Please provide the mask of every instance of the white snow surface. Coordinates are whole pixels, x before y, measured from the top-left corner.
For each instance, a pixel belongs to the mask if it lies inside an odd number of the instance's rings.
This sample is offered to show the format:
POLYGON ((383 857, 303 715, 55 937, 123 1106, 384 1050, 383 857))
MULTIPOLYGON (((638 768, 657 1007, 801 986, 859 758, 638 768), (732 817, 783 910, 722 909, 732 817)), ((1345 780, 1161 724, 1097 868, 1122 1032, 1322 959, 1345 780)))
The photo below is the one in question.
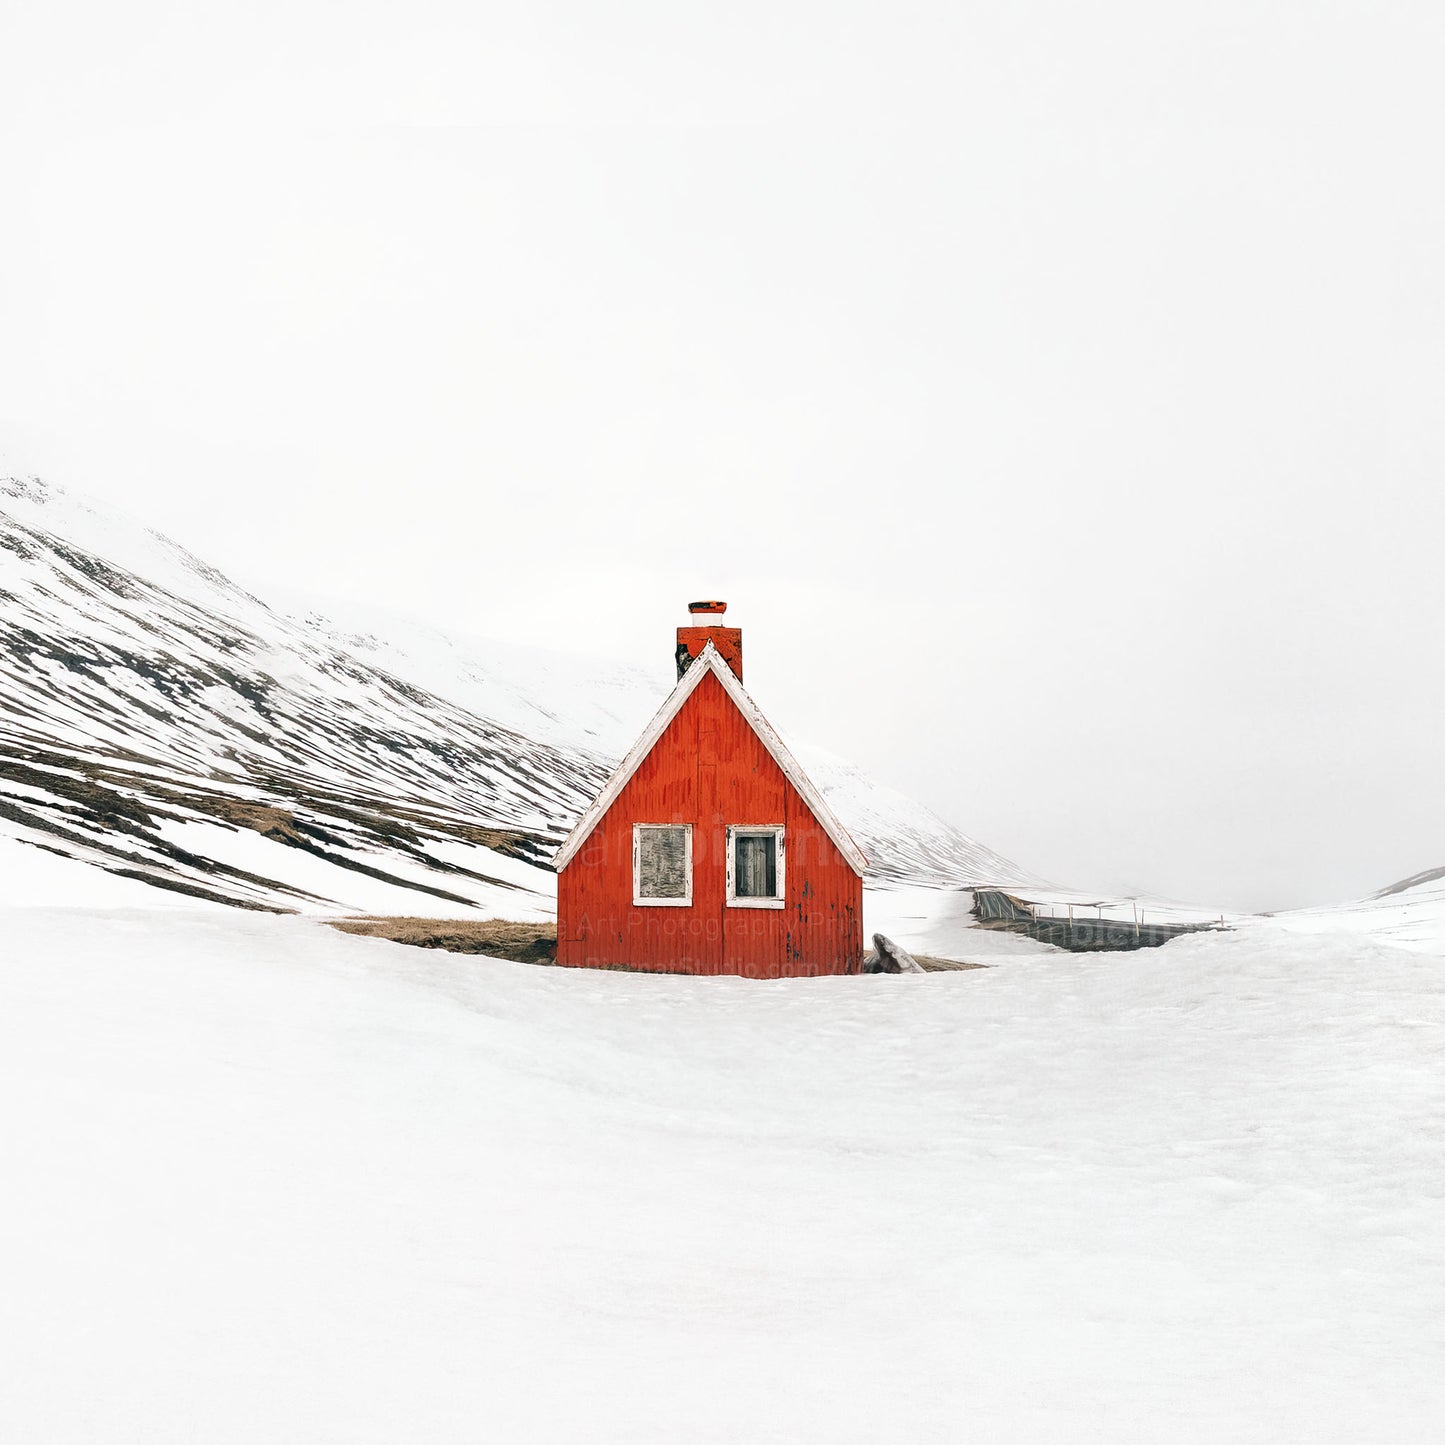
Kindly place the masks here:
POLYGON ((1445 989, 1440 958, 1346 936, 1262 927, 1104 959, 1055 954, 996 959, 982 972, 756 983, 550 969, 431 953, 337 934, 314 919, 211 912, 7 910, 0 914, 0 1352, 0 1438, 39 1445, 358 1445, 362 1442, 1020 1442, 1434 1442, 1445 1412, 1445 989))
POLYGON ((1273 922, 1297 932, 1314 933, 1338 931, 1366 935, 1403 946, 1431 951, 1445 951, 1445 868, 1434 868, 1390 886, 1365 899, 1342 906, 1314 908, 1275 914, 1273 922))

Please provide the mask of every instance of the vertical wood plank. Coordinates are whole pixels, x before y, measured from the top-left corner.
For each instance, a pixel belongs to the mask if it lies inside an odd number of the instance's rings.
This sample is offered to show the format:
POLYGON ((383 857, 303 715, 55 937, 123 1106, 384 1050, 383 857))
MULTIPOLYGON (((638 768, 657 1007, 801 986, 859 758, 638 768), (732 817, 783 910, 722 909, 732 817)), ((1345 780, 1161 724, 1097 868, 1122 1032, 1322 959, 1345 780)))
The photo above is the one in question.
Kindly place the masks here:
POLYGON ((716 680, 705 677, 558 880, 558 963, 568 966, 619 967, 686 973, 729 973, 761 978, 857 972, 862 956, 862 883, 716 680), (691 823, 693 827, 693 907, 648 908, 632 904, 631 849, 633 823, 691 823), (780 824, 786 828, 785 906, 779 910, 726 907, 726 826, 780 824))

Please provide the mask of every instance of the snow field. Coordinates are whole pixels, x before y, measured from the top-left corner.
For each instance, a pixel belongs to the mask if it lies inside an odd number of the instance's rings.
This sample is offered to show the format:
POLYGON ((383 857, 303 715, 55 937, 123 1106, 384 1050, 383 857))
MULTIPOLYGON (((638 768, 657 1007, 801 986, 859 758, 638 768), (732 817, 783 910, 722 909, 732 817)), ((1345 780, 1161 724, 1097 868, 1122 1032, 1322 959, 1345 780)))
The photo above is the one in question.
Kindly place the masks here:
POLYGON ((1445 1415, 1444 998, 1440 959, 1353 939, 1258 928, 1122 957, 996 956, 987 972, 760 983, 563 971, 431 953, 337 934, 311 920, 224 913, 0 911, 0 1277, 0 1437, 39 1442, 859 1441, 1430 1441, 1445 1415))

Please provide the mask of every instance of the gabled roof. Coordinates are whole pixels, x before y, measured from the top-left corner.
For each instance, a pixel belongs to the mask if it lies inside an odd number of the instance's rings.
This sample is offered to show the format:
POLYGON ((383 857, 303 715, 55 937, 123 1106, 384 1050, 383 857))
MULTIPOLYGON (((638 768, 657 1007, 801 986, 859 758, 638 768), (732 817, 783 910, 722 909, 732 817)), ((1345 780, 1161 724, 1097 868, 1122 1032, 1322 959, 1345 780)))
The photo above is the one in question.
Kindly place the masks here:
POLYGON ((683 676, 597 798, 584 813, 553 859, 553 868, 560 872, 575 856, 706 674, 714 675, 785 776, 854 871, 862 875, 869 862, 714 647, 710 640, 683 676))

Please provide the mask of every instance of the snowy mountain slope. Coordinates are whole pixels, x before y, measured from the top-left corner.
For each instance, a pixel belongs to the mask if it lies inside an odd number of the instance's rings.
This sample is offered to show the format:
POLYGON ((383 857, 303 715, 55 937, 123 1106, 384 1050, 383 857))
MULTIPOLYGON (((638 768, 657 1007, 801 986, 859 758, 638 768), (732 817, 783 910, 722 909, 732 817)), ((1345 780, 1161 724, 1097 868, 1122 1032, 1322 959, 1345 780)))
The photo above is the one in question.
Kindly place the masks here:
MULTIPOLYGON (((531 737, 562 747, 583 746, 616 760, 626 753, 667 696, 675 679, 669 650, 664 664, 650 671, 576 654, 520 648, 495 640, 448 633, 383 611, 332 602, 323 614, 297 598, 290 609, 344 641, 355 655, 531 737)), ((922 883, 946 888, 968 880, 1053 892, 1053 886, 953 827, 920 803, 867 777, 854 764, 779 727, 779 733, 873 862, 874 883, 922 883)))
POLYGON ((1272 915, 1261 921, 1299 933, 1340 933, 1366 937, 1382 943, 1432 952, 1445 952, 1445 868, 1434 868, 1392 884, 1365 899, 1342 905, 1296 910, 1272 915))
MULTIPOLYGON (((605 663, 458 639, 395 619, 337 622, 313 610, 272 608, 163 536, 34 479, 0 479, 0 866, 12 895, 40 870, 53 888, 54 871, 35 860, 35 849, 192 898, 256 908, 421 913, 473 908, 519 918, 546 916, 555 892, 546 860, 655 708, 670 683, 605 663)), ((804 747, 799 754, 874 862, 878 882, 944 885, 982 881, 1018 885, 1038 881, 911 801, 872 784, 854 768, 804 747)))
POLYGON ((300 918, 15 909, 0 912, 0 1155, 14 1184, 0 1193, 0 1416, 7 1440, 145 1445, 408 1442, 952 1445, 959 1441, 1201 1445, 1434 1441, 1445 1413, 1445 1141, 1439 1128, 1445 988, 1437 961, 1358 939, 1260 930, 1191 938, 1107 962, 1056 953, 969 973, 749 983, 540 969, 348 938, 300 918))
POLYGON ((226 902, 273 907, 367 906, 378 883, 396 894, 391 901, 459 907, 519 891, 519 877, 502 877, 506 860, 540 864, 607 771, 607 761, 578 747, 566 750, 537 742, 360 661, 320 627, 275 612, 175 545, 34 482, 0 482, 0 749, 0 821, 10 835, 166 887, 226 902), (480 865, 440 856, 439 844, 486 844, 480 865))

